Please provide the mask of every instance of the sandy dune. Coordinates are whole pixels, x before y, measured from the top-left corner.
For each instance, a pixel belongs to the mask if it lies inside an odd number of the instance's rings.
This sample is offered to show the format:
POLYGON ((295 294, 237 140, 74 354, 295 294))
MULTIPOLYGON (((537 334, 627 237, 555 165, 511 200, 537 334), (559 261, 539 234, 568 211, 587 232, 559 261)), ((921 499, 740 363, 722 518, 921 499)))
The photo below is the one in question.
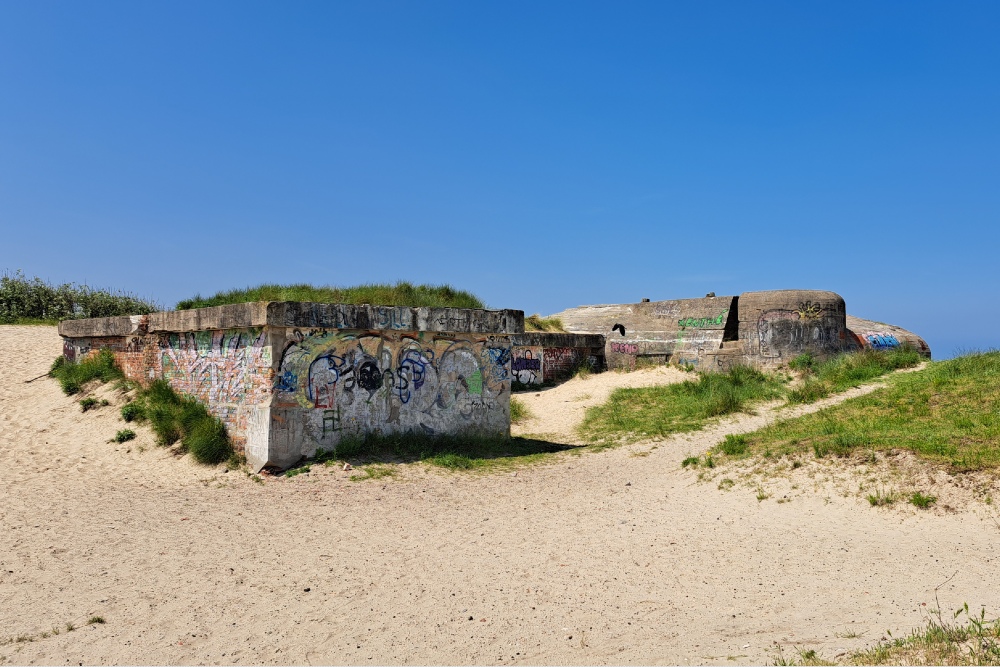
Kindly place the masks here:
MULTIPOLYGON (((554 463, 491 475, 452 474, 410 465, 395 479, 353 482, 338 468, 316 468, 308 475, 255 482, 243 474, 200 467, 153 446, 147 434, 123 446, 106 442, 122 426, 112 405, 86 414, 49 379, 23 382, 44 373, 62 347, 53 327, 0 327, 0 663, 55 664, 102 663, 383 663, 763 663, 772 659, 774 642, 817 650, 828 658, 922 623, 923 604, 934 605, 934 586, 958 572, 939 593, 943 605, 1000 611, 998 525, 981 503, 946 512, 872 508, 860 497, 817 488, 792 495, 790 502, 758 501, 752 487, 723 492, 678 465, 684 456, 705 450, 727 430, 746 429, 775 417, 770 411, 724 423, 706 432, 594 454, 563 454, 554 463), (104 625, 85 625, 92 614, 106 618, 104 625)), ((561 387, 563 406, 597 399, 607 374, 561 387)), ((526 424, 530 431, 571 434, 572 419, 538 402, 531 407, 539 415, 553 414, 549 424, 526 424)), ((555 390, 538 399, 560 401, 555 390)))

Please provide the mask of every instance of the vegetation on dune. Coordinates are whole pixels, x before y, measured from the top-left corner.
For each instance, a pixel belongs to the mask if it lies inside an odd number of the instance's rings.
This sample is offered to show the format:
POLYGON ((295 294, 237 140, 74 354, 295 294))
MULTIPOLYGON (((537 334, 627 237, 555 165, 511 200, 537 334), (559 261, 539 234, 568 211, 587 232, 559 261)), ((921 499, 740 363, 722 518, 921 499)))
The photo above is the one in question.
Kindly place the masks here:
MULTIPOLYGON (((928 368, 892 377, 887 387, 812 414, 774 424, 744 437, 742 451, 724 452, 732 456, 768 455, 774 456, 810 454, 815 457, 849 457, 857 453, 869 456, 877 451, 897 449, 910 451, 925 460, 944 465, 957 472, 1000 468, 1000 351, 971 354, 946 361, 929 363, 928 368)), ((909 501, 918 506, 933 503, 921 497, 909 501)), ((877 504, 885 504, 882 498, 876 498, 877 504)), ((724 443, 716 451, 723 452, 724 443)))
POLYGON ((565 333, 561 319, 557 317, 543 318, 538 313, 525 317, 525 332, 542 332, 565 333))
POLYGON ((660 437, 675 433, 700 429, 712 418, 743 411, 760 402, 781 397, 784 392, 785 377, 766 373, 746 366, 738 366, 726 373, 701 373, 697 379, 670 385, 635 388, 621 388, 614 391, 606 403, 589 409, 579 431, 585 437, 594 442, 611 442, 629 437, 660 437))
POLYGON ((127 421, 148 422, 161 446, 171 446, 179 441, 182 450, 189 451, 198 462, 213 465, 229 459, 234 453, 224 424, 216 417, 210 414, 205 406, 193 397, 178 395, 165 380, 156 380, 147 387, 138 389, 137 398, 122 408, 122 415, 127 421))
POLYGON ((305 284, 286 285, 268 284, 222 292, 209 297, 196 296, 179 302, 175 308, 181 310, 257 301, 293 301, 326 303, 363 304, 390 306, 470 308, 481 309, 486 307, 482 300, 468 292, 456 289, 448 285, 414 285, 408 282, 398 282, 394 284, 368 284, 350 287, 316 286, 305 284))
POLYGON ((801 386, 789 392, 789 401, 793 403, 809 403, 849 388, 858 386, 882 376, 889 372, 918 365, 923 359, 917 350, 907 344, 899 347, 884 351, 867 349, 852 353, 840 355, 822 363, 816 363, 811 355, 804 354, 792 360, 789 367, 803 374, 805 380, 801 386))
MULTIPOLYGON (((206 407, 194 398, 179 395, 163 380, 156 380, 147 387, 136 387, 136 398, 121 408, 121 417, 128 422, 148 422, 156 435, 159 444, 168 446, 180 441, 182 450, 189 451, 199 463, 216 464, 233 457, 234 451, 223 423, 207 411, 206 407)), ((69 395, 79 393, 85 383, 94 380, 104 383, 116 380, 128 384, 111 351, 103 348, 95 354, 89 355, 79 363, 73 363, 61 356, 53 362, 49 375, 58 380, 64 392, 69 395)), ((136 437, 133 431, 126 429, 118 432, 113 440, 120 443, 136 437)), ((85 411, 105 402, 84 398, 80 407, 85 411)))
POLYGON ((113 353, 107 349, 102 349, 98 353, 90 355, 78 363, 74 363, 61 356, 57 357, 50 368, 49 375, 58 381, 65 394, 70 395, 79 393, 84 384, 95 379, 103 383, 125 378, 122 371, 117 367, 113 353))
POLYGON ((160 309, 156 303, 126 292, 91 288, 86 285, 71 284, 53 285, 37 277, 29 279, 20 271, 0 275, 0 324, 52 324, 65 319, 147 314, 160 309))

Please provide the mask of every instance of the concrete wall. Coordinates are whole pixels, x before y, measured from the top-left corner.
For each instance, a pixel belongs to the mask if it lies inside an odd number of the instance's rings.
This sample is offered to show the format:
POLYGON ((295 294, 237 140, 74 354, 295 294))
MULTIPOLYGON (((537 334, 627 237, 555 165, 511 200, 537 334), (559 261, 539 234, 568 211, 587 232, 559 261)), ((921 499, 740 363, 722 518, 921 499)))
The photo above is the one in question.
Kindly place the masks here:
POLYGON ((65 357, 75 360, 103 347, 111 349, 129 378, 143 382, 162 377, 178 391, 198 398, 225 422, 236 446, 244 450, 255 470, 267 465, 286 467, 321 448, 331 450, 346 436, 408 432, 435 435, 470 433, 509 436, 509 403, 511 372, 511 334, 523 329, 523 312, 288 303, 256 303, 156 314, 139 318, 107 318, 61 322, 65 357))
POLYGON ((847 324, 849 334, 860 348, 880 349, 882 350, 894 348, 907 343, 926 356, 931 357, 930 349, 926 341, 916 334, 897 326, 855 317, 847 315, 847 324))
POLYGON ((555 314, 567 330, 576 333, 602 333, 607 337, 606 354, 608 368, 633 368, 639 363, 671 363, 694 366, 700 370, 724 371, 736 364, 750 364, 762 367, 780 366, 807 351, 821 359, 862 347, 884 348, 907 341, 929 357, 930 349, 922 338, 898 327, 852 318, 850 327, 843 298, 833 292, 812 290, 778 290, 742 293, 739 297, 712 297, 615 305, 582 306, 555 314))
POLYGON ((556 382, 571 377, 581 365, 587 365, 592 371, 599 372, 605 369, 605 336, 599 335, 559 333, 526 332, 512 336, 512 363, 511 367, 512 379, 523 384, 541 384, 545 382, 556 382))
POLYGON ((726 296, 613 305, 584 306, 564 311, 552 316, 560 318, 565 330, 576 333, 600 333, 606 336, 605 356, 608 368, 634 368, 641 362, 690 364, 701 366, 705 361, 705 354, 720 349, 725 340, 736 338, 736 332, 731 325, 731 317, 736 313, 736 297, 726 296))

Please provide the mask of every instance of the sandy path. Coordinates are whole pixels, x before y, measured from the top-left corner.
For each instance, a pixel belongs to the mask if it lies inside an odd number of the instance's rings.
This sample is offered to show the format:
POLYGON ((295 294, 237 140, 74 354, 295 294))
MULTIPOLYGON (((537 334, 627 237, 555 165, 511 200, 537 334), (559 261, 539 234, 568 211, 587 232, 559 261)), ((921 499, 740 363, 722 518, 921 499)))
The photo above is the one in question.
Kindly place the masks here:
POLYGON ((0 663, 530 663, 764 663, 774 641, 815 649, 830 657, 921 623, 921 603, 933 604, 933 587, 957 571, 940 593, 943 604, 1000 611, 996 525, 971 511, 922 513, 872 509, 855 496, 804 494, 787 503, 757 502, 752 490, 718 491, 678 465, 695 443, 684 439, 666 441, 638 457, 634 446, 583 456, 564 455, 554 464, 494 475, 447 474, 410 465, 400 479, 356 482, 334 469, 257 484, 240 474, 201 468, 158 449, 105 443, 121 425, 108 408, 86 415, 50 381, 22 382, 45 371, 61 347, 52 328, 0 326, 0 663), (94 613, 108 621, 41 639, 39 633, 71 621, 80 625, 94 613), (25 633, 35 641, 2 643, 25 633), (858 640, 837 637, 849 631, 863 635, 858 640))

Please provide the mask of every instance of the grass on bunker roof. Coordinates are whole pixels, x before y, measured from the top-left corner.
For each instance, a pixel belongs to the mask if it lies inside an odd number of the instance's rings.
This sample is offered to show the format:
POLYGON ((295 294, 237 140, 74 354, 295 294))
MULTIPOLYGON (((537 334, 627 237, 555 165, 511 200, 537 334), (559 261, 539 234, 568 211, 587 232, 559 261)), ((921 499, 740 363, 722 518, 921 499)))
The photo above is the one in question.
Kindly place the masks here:
POLYGON ((724 442, 713 450, 736 458, 755 456, 772 457, 810 455, 819 458, 831 456, 843 458, 885 450, 910 450, 920 459, 943 466, 953 473, 1000 469, 1000 350, 973 353, 945 361, 931 363, 924 369, 888 378, 886 387, 812 414, 776 423, 759 431, 741 437, 739 443, 724 442))
POLYGON ((320 286, 305 284, 282 285, 268 284, 220 292, 208 297, 197 296, 177 302, 176 309, 182 310, 258 301, 290 301, 351 304, 356 305, 364 304, 388 306, 439 307, 482 309, 486 307, 480 298, 469 292, 456 289, 449 285, 414 285, 408 282, 402 281, 393 284, 366 284, 348 287, 320 286))

